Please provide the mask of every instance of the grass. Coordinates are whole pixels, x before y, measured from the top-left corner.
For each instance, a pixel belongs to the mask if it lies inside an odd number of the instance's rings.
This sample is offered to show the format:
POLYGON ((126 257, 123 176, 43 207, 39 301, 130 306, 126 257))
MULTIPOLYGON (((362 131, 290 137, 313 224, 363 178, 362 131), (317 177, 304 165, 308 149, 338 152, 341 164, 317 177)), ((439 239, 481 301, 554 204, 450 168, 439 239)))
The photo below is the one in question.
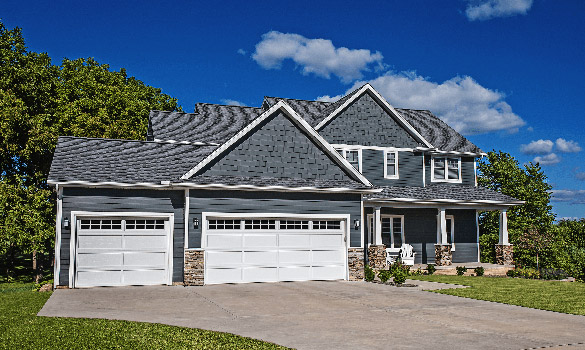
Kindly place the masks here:
POLYGON ((109 320, 36 317, 37 314, 52 293, 41 293, 32 291, 33 284, 15 283, 2 283, 0 287, 0 349, 97 349, 183 349, 187 348, 208 349, 286 349, 277 345, 226 333, 148 323, 109 320))
POLYGON ((409 278, 419 280, 463 285, 470 286, 469 288, 438 290, 433 292, 481 300, 484 300, 539 309, 579 315, 585 315, 585 283, 535 280, 516 278, 480 277, 460 276, 445 276, 434 275, 430 276, 410 276, 409 278))

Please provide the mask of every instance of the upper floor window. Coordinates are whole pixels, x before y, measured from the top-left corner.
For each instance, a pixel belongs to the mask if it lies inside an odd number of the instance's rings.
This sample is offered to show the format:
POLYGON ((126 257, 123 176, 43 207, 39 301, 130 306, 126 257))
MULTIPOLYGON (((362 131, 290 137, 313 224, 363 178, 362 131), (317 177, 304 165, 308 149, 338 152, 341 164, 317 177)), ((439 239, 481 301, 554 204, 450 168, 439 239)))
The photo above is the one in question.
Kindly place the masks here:
POLYGON ((398 151, 393 151, 385 150, 384 153, 384 177, 388 179, 399 179, 398 170, 398 151))
POLYGON ((439 182, 461 182, 461 158, 441 157, 433 157, 431 162, 432 168, 432 181, 439 182))
POLYGON ((360 172, 362 171, 361 162, 361 150, 357 149, 347 149, 343 148, 345 149, 338 149, 338 152, 341 153, 344 158, 356 169, 360 172))

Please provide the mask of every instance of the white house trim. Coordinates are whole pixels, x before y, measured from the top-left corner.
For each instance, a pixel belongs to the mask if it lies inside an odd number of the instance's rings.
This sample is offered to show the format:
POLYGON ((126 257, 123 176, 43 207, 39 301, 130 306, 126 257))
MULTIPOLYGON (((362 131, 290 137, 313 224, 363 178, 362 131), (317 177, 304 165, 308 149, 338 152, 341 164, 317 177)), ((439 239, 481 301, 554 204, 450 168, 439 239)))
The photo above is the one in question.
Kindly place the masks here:
POLYGON ((352 96, 328 116, 315 127, 315 130, 319 130, 348 106, 364 94, 369 91, 377 102, 398 120, 400 124, 408 130, 416 139, 430 148, 434 147, 417 132, 400 114, 368 83, 367 83, 356 93, 352 96))
POLYGON ((289 119, 304 131, 336 161, 339 166, 347 171, 366 186, 373 186, 357 169, 352 166, 300 116, 284 101, 280 101, 255 119, 244 128, 215 150, 208 156, 193 168, 183 175, 180 179, 188 180, 200 170, 216 158, 222 154, 231 146, 243 137, 249 133, 257 126, 269 117, 279 110, 289 117, 289 119))
POLYGON ((70 249, 69 274, 69 288, 74 288, 75 284, 74 278, 75 274, 75 255, 77 228, 77 217, 146 217, 165 218, 168 220, 169 230, 169 244, 167 284, 172 286, 173 262, 173 249, 174 227, 174 213, 142 212, 102 212, 80 211, 71 211, 71 219, 70 224, 71 228, 70 249))
MULTIPOLYGON (((190 190, 186 188, 184 192, 185 196, 185 200, 184 219, 184 249, 187 249, 189 246, 189 230, 190 224, 189 220, 190 204, 190 190)), ((185 254, 183 254, 184 259, 185 261, 185 254)))
POLYGON ((59 276, 61 267, 60 260, 60 254, 62 230, 62 208, 63 188, 56 185, 57 197, 56 220, 55 227, 56 225, 55 253, 54 259, 54 282, 53 286, 54 288, 59 285, 59 276))
POLYGON ((385 150, 392 151, 415 152, 421 152, 420 150, 413 148, 388 147, 376 146, 353 145, 343 144, 330 144, 336 149, 351 149, 372 150, 387 151, 385 150))
POLYGON ((461 157, 456 157, 458 160, 458 179, 448 179, 448 159, 451 157, 445 156, 437 156, 431 155, 431 182, 439 182, 458 183, 462 183, 462 166, 461 157), (445 165, 445 179, 435 179, 435 158, 439 158, 444 159, 445 165))
POLYGON ((199 142, 185 141, 168 140, 156 139, 156 138, 152 141, 158 143, 178 144, 190 145, 203 146, 219 146, 219 143, 215 143, 199 142))
POLYGON ((387 179, 399 179, 399 153, 398 151, 390 150, 385 150, 383 153, 384 160, 383 164, 384 168, 384 178, 387 179), (387 160, 387 154, 389 153, 393 153, 395 157, 394 166, 395 164, 395 174, 393 175, 388 175, 387 170, 387 165, 388 167, 387 160))
MULTIPOLYGON (((390 245, 386 248, 400 248, 395 246, 394 231, 394 222, 393 222, 395 218, 399 218, 401 221, 401 239, 403 244, 406 243, 406 235, 404 229, 405 222, 404 219, 404 215, 392 214, 380 214, 380 229, 381 227, 381 223, 382 219, 387 218, 391 219, 390 224, 390 245)), ((378 226, 374 221, 375 214, 367 214, 368 230, 368 234, 370 238, 374 228, 378 226), (374 227, 372 227, 372 223, 374 223, 374 227)), ((382 244, 382 240, 381 231, 380 232, 380 244, 382 244)))

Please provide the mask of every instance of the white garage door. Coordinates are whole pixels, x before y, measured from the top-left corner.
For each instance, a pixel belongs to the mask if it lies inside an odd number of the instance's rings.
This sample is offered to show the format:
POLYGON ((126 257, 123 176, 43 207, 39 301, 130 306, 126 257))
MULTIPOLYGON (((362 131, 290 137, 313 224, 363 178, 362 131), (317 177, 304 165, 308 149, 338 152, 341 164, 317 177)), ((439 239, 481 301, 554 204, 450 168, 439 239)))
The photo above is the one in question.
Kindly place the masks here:
POLYGON ((76 239, 74 287, 167 284, 169 281, 169 266, 170 230, 169 221, 162 218, 80 218, 76 224, 77 235, 76 239))
POLYGON ((317 219, 306 220, 302 219, 246 218, 211 218, 206 221, 206 231, 204 235, 205 255, 205 284, 256 282, 283 281, 330 280, 344 279, 346 275, 346 263, 345 220, 317 219))

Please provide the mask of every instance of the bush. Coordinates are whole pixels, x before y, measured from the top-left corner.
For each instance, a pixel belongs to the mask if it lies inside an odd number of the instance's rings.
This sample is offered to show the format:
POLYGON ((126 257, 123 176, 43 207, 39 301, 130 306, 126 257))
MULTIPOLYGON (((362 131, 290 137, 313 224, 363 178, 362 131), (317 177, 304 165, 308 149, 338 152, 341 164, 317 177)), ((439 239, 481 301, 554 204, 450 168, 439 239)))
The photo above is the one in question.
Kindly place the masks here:
POLYGON ((433 275, 435 273, 436 269, 434 264, 428 264, 426 270, 429 275, 433 275))
POLYGON ((474 270, 474 271, 477 277, 478 276, 483 276, 485 271, 483 267, 479 266, 481 267, 476 267, 474 270))
POLYGON ((456 269, 457 271, 457 275, 461 276, 464 275, 464 274, 467 270, 468 269, 464 266, 457 266, 456 269))
POLYGON ((410 273, 410 266, 402 264, 400 261, 398 261, 391 265, 390 264, 389 270, 394 277, 397 272, 403 272, 407 277, 410 273))
POLYGON ((380 270, 378 273, 378 277, 380 278, 381 282, 385 283, 389 280, 392 275, 391 271, 387 270, 380 270))
POLYGON ((375 277, 375 273, 373 269, 367 265, 366 264, 364 268, 365 272, 365 280, 369 282, 373 281, 375 277))
POLYGON ((538 272, 540 273, 540 277, 541 279, 550 280, 558 280, 565 279, 569 277, 568 273, 561 269, 542 269, 538 272))
POLYGON ((538 279, 540 278, 540 274, 537 270, 530 268, 516 268, 518 269, 510 270, 506 273, 508 277, 519 277, 529 279, 538 279))
POLYGON ((395 274, 394 275, 394 283, 397 284, 401 285, 402 284, 406 281, 407 275, 403 270, 397 270, 395 274))
POLYGON ((419 276, 423 275, 423 271, 422 271, 419 266, 419 268, 417 270, 410 272, 410 275, 413 276, 419 276))

